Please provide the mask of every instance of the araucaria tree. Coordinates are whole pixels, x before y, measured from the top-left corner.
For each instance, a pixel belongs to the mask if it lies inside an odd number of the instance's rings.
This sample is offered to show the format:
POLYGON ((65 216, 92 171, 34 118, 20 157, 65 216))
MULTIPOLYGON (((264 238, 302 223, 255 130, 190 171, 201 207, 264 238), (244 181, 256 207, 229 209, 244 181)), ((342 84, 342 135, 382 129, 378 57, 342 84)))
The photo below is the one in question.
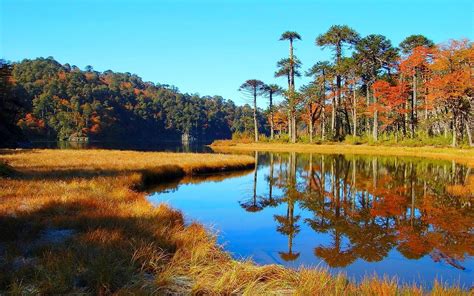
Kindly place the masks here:
MULTIPOLYGON (((344 47, 350 47, 355 45, 360 38, 358 33, 351 28, 345 25, 335 25, 330 27, 328 31, 316 38, 316 46, 329 47, 334 51, 334 55, 336 68, 342 60, 344 47)), ((335 139, 340 140, 343 138, 342 121, 342 111, 341 107, 342 103, 341 90, 341 73, 336 73, 336 100, 335 113, 335 130, 333 133, 335 139)))
MULTIPOLYGON (((301 63, 293 53, 293 41, 301 39, 298 33, 285 31, 280 40, 290 40, 290 56, 278 62, 275 77, 286 77, 288 84, 288 90, 282 92, 287 99, 275 106, 270 107, 271 126, 280 133, 287 132, 291 143, 295 141, 297 132, 306 132, 310 143, 317 134, 322 141, 331 140, 341 141, 351 134, 353 140, 359 142, 368 140, 378 142, 398 143, 410 137, 431 145, 440 143, 457 146, 461 143, 473 145, 472 132, 474 125, 473 115, 474 107, 474 54, 473 43, 469 40, 452 40, 445 44, 436 45, 426 37, 421 35, 411 35, 402 41, 399 48, 394 47, 389 39, 382 35, 372 34, 362 37, 348 26, 333 26, 325 33, 316 37, 316 45, 329 48, 335 53, 333 61, 317 61, 305 74, 313 79, 310 83, 299 88, 299 93, 295 89, 295 78, 300 76, 301 63), (349 52, 348 56, 343 55, 345 50, 349 52)), ((404 143, 417 143, 410 139, 404 143)))
POLYGON ((396 48, 393 47, 390 41, 384 35, 369 35, 357 42, 354 58, 362 69, 363 75, 362 75, 366 84, 367 100, 367 106, 372 117, 373 123, 372 136, 376 142, 378 138, 378 127, 379 123, 377 103, 377 98, 375 97, 372 103, 370 99, 370 87, 377 79, 382 74, 387 74, 387 78, 390 78, 391 72, 398 58, 398 54, 396 48))
POLYGON ((289 40, 289 71, 288 90, 287 94, 289 103, 290 119, 290 129, 291 142, 294 143, 296 142, 296 112, 295 79, 294 81, 295 75, 295 63, 293 51, 293 42, 296 40, 301 40, 301 36, 297 32, 287 31, 281 35, 280 40, 289 40))
POLYGON ((268 96, 269 100, 269 113, 270 133, 270 137, 273 141, 274 137, 274 124, 275 122, 274 117, 274 113, 273 98, 282 94, 282 88, 279 86, 275 84, 264 85, 264 91, 267 96, 268 96))
POLYGON ((254 133, 254 138, 255 142, 258 142, 259 136, 258 128, 257 111, 257 96, 261 95, 264 93, 265 89, 265 85, 262 81, 254 79, 252 79, 245 82, 240 86, 239 91, 241 91, 250 96, 253 97, 253 105, 254 133))
MULTIPOLYGON (((324 62, 319 62, 314 65, 306 73, 307 76, 312 76, 314 80, 312 84, 319 89, 319 99, 321 107, 321 139, 325 141, 326 132, 325 134, 326 128, 325 129, 326 121, 326 97, 327 85, 328 81, 334 77, 334 68, 328 61, 322 61, 324 62)), ((332 112, 333 117, 332 122, 334 121, 334 117, 335 113, 332 112)), ((335 99, 333 96, 333 103, 335 99)))

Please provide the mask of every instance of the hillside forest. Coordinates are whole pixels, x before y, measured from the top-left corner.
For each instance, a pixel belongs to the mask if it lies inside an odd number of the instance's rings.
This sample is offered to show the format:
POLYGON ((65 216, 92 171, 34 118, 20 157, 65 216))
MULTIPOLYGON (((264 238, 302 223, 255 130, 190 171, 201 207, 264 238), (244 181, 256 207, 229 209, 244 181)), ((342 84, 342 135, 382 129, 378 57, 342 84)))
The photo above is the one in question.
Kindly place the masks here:
MULTIPOLYGON (((0 108, 1 115, 0 134, 3 140, 3 146, 12 146, 19 141, 46 140, 65 140, 134 141, 184 141, 194 140, 209 141, 228 138, 234 133, 244 133, 254 128, 253 111, 249 105, 237 106, 231 101, 218 96, 200 96, 196 94, 183 94, 174 86, 144 82, 138 75, 109 71, 99 72, 88 66, 83 70, 68 64, 63 65, 50 57, 11 63, 2 61, 1 72, 2 102, 0 108)), ((265 133, 266 123, 263 113, 258 111, 258 119, 261 133, 265 133)))

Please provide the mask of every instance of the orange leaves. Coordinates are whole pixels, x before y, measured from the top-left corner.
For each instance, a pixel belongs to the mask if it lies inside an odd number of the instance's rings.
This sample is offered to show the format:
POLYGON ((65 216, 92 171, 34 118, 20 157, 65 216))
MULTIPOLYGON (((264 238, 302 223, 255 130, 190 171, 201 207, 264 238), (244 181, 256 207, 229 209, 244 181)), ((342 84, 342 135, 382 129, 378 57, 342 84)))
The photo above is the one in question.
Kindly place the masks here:
POLYGON ((90 81, 95 79, 96 78, 96 74, 92 73, 86 73, 84 74, 86 79, 86 80, 90 81))
POLYGON ((64 81, 66 80, 66 73, 64 71, 60 71, 58 74, 58 76, 59 80, 64 81))
POLYGON ((134 88, 134 90, 133 90, 135 95, 140 95, 142 92, 140 89, 134 88))
POLYGON ((384 123, 386 125, 393 123, 395 120, 407 112, 407 111, 404 107, 404 103, 406 102, 407 92, 407 88, 404 83, 397 85, 392 85, 384 80, 378 80, 373 83, 372 87, 374 95, 376 102, 369 106, 368 110, 372 113, 376 111, 379 112, 380 118, 384 123))
POLYGON ((471 68, 473 65, 474 49, 471 43, 466 40, 457 41, 453 39, 447 43, 439 46, 434 55, 433 63, 429 66, 433 73, 433 77, 427 84, 429 88, 429 93, 428 97, 432 100, 440 100, 447 102, 458 99, 465 95, 468 89, 473 87, 473 78, 471 74, 471 68))
POLYGON ((32 129, 30 130, 40 131, 44 129, 45 128, 45 124, 44 120, 36 118, 33 114, 29 113, 27 113, 24 118, 20 119, 17 124, 19 127, 23 128, 32 129))
POLYGON ((410 76, 415 74, 417 70, 427 69, 429 65, 430 60, 434 50, 430 48, 422 46, 417 46, 419 47, 414 48, 411 54, 404 59, 400 63, 400 72, 410 76))
POLYGON ((122 82, 121 84, 121 88, 126 89, 132 88, 132 84, 129 82, 122 82))
POLYGON ((288 126, 288 118, 286 113, 279 111, 275 111, 274 116, 274 121, 275 129, 278 130, 282 131, 283 130, 288 126))

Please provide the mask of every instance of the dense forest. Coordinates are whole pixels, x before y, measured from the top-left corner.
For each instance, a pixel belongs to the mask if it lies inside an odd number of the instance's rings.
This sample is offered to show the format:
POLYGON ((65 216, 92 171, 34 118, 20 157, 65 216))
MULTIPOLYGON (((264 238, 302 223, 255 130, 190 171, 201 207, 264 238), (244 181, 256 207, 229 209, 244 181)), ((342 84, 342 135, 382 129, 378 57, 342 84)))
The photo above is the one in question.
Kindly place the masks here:
MULTIPOLYGON (((333 59, 328 61, 318 61, 303 73, 301 61, 293 54, 295 42, 303 38, 296 32, 284 32, 279 40, 289 42, 289 57, 278 61, 275 76, 286 78, 288 85, 286 90, 255 79, 248 80, 239 88, 254 98, 254 108, 259 96, 271 97, 280 94, 285 100, 275 106, 270 98, 269 110, 270 138, 276 138, 294 143, 298 141, 344 141, 354 143, 400 143, 411 144, 472 145, 474 98, 474 52, 473 43, 468 40, 453 40, 437 45, 423 35, 410 35, 396 47, 385 36, 374 34, 362 37, 353 29, 344 25, 337 25, 315 38, 315 46, 333 51, 333 59), (309 84, 296 88, 294 80, 304 74, 312 79, 309 84)), ((259 138, 255 131, 255 142, 259 138)))
MULTIPOLYGON (((150 141, 177 141, 191 139, 206 141, 231 137, 232 133, 245 133, 254 132, 253 110, 249 105, 237 106, 231 101, 218 96, 203 96, 180 93, 176 87, 146 82, 136 75, 128 73, 118 73, 111 71, 99 72, 88 66, 83 70, 68 64, 61 64, 51 57, 23 61, 16 63, 1 62, 1 77, 0 130, 1 146, 14 146, 19 142, 31 140, 55 140, 150 141)), ((257 113, 261 134, 266 132, 266 118, 259 109, 257 113)))

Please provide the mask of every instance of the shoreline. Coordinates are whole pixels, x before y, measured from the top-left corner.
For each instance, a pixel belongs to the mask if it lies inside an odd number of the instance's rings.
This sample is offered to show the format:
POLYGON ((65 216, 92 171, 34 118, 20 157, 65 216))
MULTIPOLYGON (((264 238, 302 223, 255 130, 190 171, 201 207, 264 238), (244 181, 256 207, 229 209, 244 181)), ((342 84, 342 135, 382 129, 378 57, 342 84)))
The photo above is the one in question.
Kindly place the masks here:
POLYGON ((339 144, 305 144, 273 143, 236 143, 229 141, 223 141, 209 145, 214 151, 220 153, 253 151, 272 152, 293 152, 308 153, 331 154, 371 155, 384 156, 401 156, 427 158, 434 159, 451 160, 468 166, 474 169, 474 149, 444 148, 440 148, 427 146, 421 147, 398 147, 361 145, 339 144))

